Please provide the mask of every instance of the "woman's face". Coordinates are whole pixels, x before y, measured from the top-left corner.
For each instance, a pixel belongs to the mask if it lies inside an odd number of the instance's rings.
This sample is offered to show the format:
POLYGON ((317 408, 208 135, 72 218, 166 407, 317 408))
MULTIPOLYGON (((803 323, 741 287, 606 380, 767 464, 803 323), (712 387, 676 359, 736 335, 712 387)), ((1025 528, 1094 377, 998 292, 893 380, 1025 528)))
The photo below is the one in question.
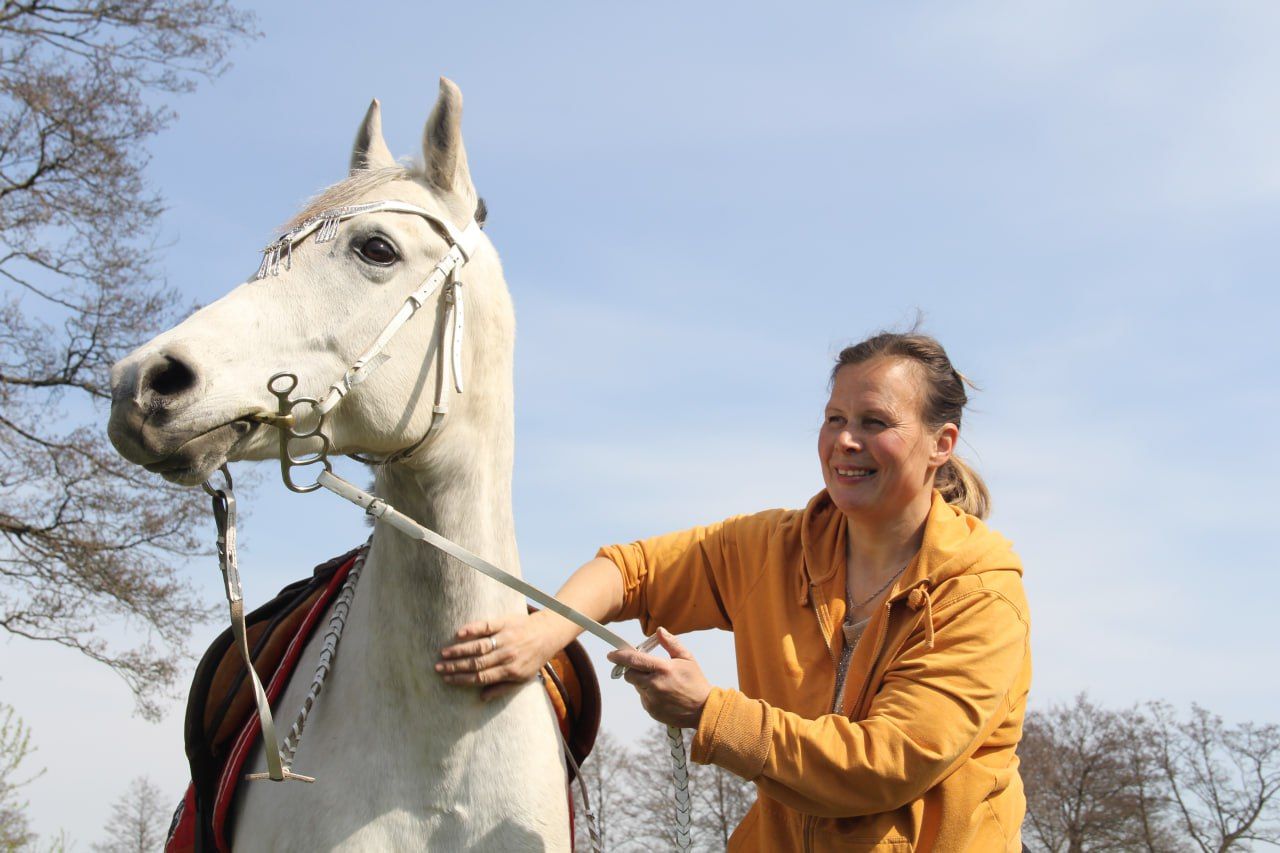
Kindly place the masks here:
POLYGON ((923 385, 917 367, 910 361, 894 358, 877 358, 865 363, 845 366, 837 372, 819 436, 818 447, 825 485, 835 505, 846 515, 888 520, 899 517, 914 505, 929 504, 936 470, 950 457, 959 430, 952 423, 930 430, 921 420, 923 385))

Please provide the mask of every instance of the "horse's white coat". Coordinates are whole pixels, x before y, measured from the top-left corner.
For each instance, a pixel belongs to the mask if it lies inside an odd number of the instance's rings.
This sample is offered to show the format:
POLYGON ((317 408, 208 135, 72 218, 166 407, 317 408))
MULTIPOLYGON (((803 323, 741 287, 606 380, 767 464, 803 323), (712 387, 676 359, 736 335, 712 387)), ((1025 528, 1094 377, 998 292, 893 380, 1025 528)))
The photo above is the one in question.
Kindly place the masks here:
MULTIPOLYGON (((535 682, 492 704, 480 702, 476 689, 446 686, 432 669, 440 649, 463 622, 525 612, 522 597, 420 543, 378 526, 332 674, 310 717, 293 767, 318 782, 243 782, 235 807, 235 850, 567 850, 570 845, 564 771, 547 698, 535 682)), ((247 436, 237 418, 273 406, 265 385, 271 374, 285 369, 300 376, 300 393, 318 397, 372 338, 448 246, 420 217, 383 212, 344 222, 335 243, 299 245, 288 272, 245 284, 136 351, 115 368, 111 435, 121 452, 135 461, 165 468, 169 479, 198 483, 226 459, 274 458, 275 431, 261 426, 247 436), (160 398, 145 379, 168 359, 179 358, 193 370, 192 389, 160 398), (361 260, 356 249, 375 231, 394 242, 404 260, 388 269, 361 260)), ((466 395, 447 394, 452 409, 441 431, 410 459, 378 470, 375 491, 402 512, 513 573, 519 573, 511 507, 514 315, 496 253, 487 240, 461 273, 467 295, 466 395)), ((328 427, 336 448, 386 453, 413 443, 426 431, 438 376, 436 356, 443 305, 427 305, 389 345, 389 361, 336 408, 328 427)), ((423 174, 398 177, 366 191, 358 200, 399 199, 439 212, 463 228, 476 205, 459 128, 461 97, 454 85, 442 79, 440 96, 426 129, 423 174)), ((391 169, 375 101, 357 137, 351 165, 361 169, 391 169)), ((309 644, 276 712, 286 729, 309 685, 321 643, 320 634, 309 644)), ((254 770, 266 766, 260 749, 254 770)))

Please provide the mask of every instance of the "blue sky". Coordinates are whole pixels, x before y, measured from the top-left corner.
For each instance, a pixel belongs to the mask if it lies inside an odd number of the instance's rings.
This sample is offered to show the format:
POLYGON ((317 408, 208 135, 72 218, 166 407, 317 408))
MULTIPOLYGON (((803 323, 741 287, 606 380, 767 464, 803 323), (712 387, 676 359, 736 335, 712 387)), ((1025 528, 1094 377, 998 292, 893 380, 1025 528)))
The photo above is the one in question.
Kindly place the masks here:
MULTIPOLYGON (((307 196, 344 175, 351 139, 370 97, 382 99, 386 137, 396 155, 415 155, 440 73, 462 86, 469 158, 517 306, 516 516, 526 577, 552 589, 599 545, 771 506, 799 506, 821 486, 814 448, 829 362, 838 348, 880 328, 910 325, 917 313, 982 389, 964 426, 965 451, 987 479, 996 500, 992 524, 1011 538, 1024 558, 1034 626, 1035 706, 1086 691, 1112 705, 1158 698, 1204 705, 1232 719, 1278 721, 1272 603, 1278 593, 1269 488, 1280 473, 1273 450, 1280 396, 1273 376, 1280 185, 1280 60, 1273 48, 1280 12, 1270 3, 1137 3, 773 4, 360 4, 306 2, 259 8, 264 38, 238 51, 227 76, 174 103, 181 117, 152 147, 151 179, 170 202, 162 229, 169 281, 193 302, 209 302, 256 269, 256 251, 307 196)), ((28 789, 39 831, 92 841, 130 776, 145 772, 177 797, 185 778, 178 708, 158 727, 133 719, 124 684, 66 652, 6 642, 1 688, 32 725, 45 775, 28 789)), ((249 599, 257 601, 365 536, 362 518, 330 495, 290 496, 267 469, 247 500, 243 563, 249 599)), ((645 725, 634 697, 611 686, 606 693, 606 726, 627 737, 645 725)), ((714 682, 732 683, 731 650, 724 636, 695 641, 714 682)), ((216 602, 216 565, 201 559, 190 570, 216 602)), ((193 630, 194 652, 219 628, 193 630)))

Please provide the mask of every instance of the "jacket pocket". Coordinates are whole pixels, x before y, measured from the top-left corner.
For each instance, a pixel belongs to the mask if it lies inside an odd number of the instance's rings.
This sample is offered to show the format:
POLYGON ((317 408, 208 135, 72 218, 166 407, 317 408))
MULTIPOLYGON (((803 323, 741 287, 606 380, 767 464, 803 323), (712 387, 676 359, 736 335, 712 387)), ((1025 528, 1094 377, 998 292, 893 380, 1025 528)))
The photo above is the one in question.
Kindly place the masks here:
POLYGON ((861 853, 865 851, 895 851, 905 853, 913 849, 912 842, 902 834, 892 822, 891 812, 862 818, 820 819, 814 828, 813 847, 814 851, 831 851, 835 853, 861 853))
POLYGON ((761 806, 758 799, 750 808, 743 819, 731 834, 727 846, 728 851, 751 849, 756 840, 756 825, 759 821, 761 806))
POLYGON ((823 838, 821 826, 814 838, 814 850, 835 853, 874 853, 878 850, 882 853, 908 853, 913 849, 910 841, 899 836, 879 839, 873 838, 835 835, 823 838))

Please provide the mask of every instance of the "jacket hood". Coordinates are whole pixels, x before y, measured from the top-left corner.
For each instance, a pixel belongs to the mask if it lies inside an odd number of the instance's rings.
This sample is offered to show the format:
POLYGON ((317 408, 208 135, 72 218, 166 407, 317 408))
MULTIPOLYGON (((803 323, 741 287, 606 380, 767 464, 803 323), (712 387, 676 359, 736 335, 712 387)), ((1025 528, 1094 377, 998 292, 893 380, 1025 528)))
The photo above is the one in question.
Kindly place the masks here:
MULTIPOLYGON (((1013 551, 1011 542, 979 519, 948 503, 935 488, 920 550, 894 586, 891 600, 925 584, 930 588, 936 588, 949 579, 962 575, 1011 570, 1022 574, 1021 561, 1013 551)), ((801 539, 804 556, 804 571, 800 577, 800 601, 807 601, 809 585, 827 585, 838 576, 843 579, 847 531, 844 517, 825 489, 812 498, 802 513, 801 539)), ((831 590, 831 594, 843 597, 843 591, 831 590)))

